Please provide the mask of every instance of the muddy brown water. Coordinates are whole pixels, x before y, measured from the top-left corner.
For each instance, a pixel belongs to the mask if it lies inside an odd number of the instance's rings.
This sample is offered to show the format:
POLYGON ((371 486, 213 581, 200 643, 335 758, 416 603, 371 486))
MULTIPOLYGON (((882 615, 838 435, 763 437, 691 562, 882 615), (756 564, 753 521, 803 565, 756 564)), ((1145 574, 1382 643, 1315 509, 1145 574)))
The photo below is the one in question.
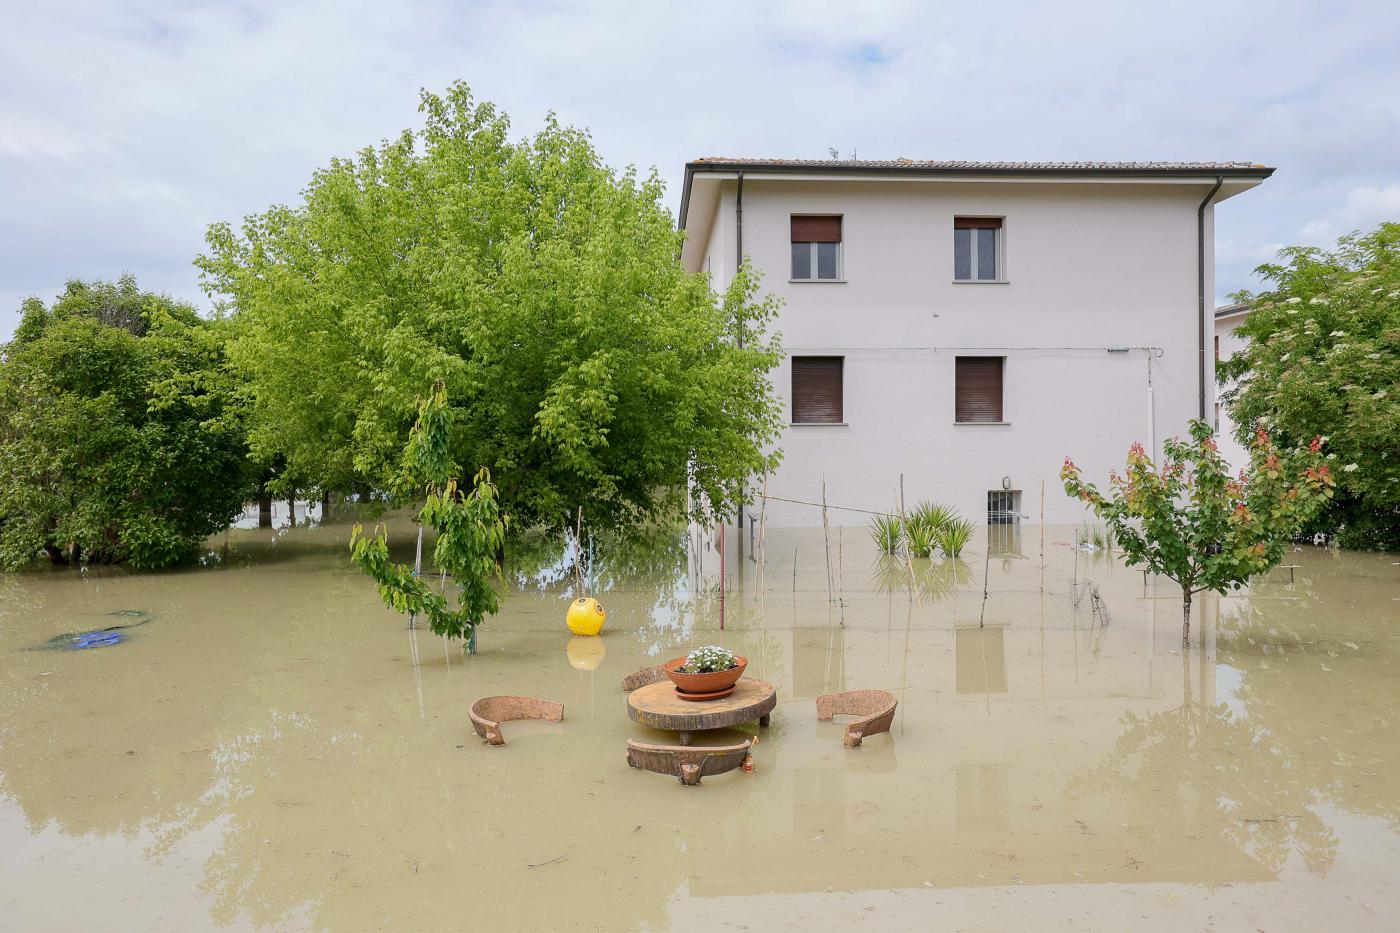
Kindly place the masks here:
MULTIPOLYGON (((572 639, 562 621, 574 584, 561 563, 518 573, 475 658, 389 613, 346 560, 343 523, 233 532, 216 540, 204 566, 170 574, 40 572, 0 576, 0 926, 20 930, 360 929, 589 930, 834 929, 1393 929, 1400 912, 1400 557, 1303 549, 1245 595, 1198 600, 1200 646, 1181 652, 1179 603, 1171 585, 1069 546, 1072 528, 1050 530, 1042 572, 1038 529, 996 530, 983 607, 981 541, 961 564, 917 565, 912 598, 907 566, 882 564, 861 529, 833 533, 830 570, 821 531, 767 530, 761 563, 739 553, 732 529, 722 601, 714 541, 697 535, 674 547, 599 553, 596 588, 610 615, 601 639, 572 639), (625 765, 625 739, 669 740, 628 721, 619 678, 708 642, 748 655, 750 674, 776 684, 780 702, 755 751, 757 771, 710 777, 697 789, 625 765), (893 730, 848 750, 839 724, 816 722, 814 696, 851 688, 888 688, 901 698, 893 730), (526 693, 565 703, 563 723, 508 723, 506 747, 487 748, 470 731, 466 709, 475 696, 526 693), (59 634, 108 627, 136 610, 150 617, 120 644, 77 651, 32 650, 59 634)), ((397 525, 395 543, 407 557, 411 531, 397 525)), ((718 744, 743 734, 729 731, 697 739, 718 744)))

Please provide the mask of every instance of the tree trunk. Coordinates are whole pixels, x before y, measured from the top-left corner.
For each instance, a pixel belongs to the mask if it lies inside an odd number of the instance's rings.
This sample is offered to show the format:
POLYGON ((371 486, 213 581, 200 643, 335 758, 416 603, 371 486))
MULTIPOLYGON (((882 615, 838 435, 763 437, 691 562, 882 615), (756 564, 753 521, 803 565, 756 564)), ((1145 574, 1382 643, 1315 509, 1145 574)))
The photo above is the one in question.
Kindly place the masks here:
POLYGON ((331 498, 329 491, 322 492, 321 513, 320 521, 324 523, 330 518, 331 498))
POLYGON ((296 490, 292 490, 289 494, 287 502, 289 511, 289 523, 292 528, 296 526, 295 506, 296 504, 296 490))
POLYGON ((270 528, 273 526, 272 515, 272 510, 273 500, 271 494, 264 488, 259 495, 259 528, 270 528))
POLYGON ((1192 603, 1192 592, 1183 586, 1183 633, 1182 644, 1183 648, 1189 647, 1190 641, 1190 619, 1192 603))
POLYGON ((68 565, 68 561, 67 557, 63 550, 51 543, 42 547, 54 566, 68 565))

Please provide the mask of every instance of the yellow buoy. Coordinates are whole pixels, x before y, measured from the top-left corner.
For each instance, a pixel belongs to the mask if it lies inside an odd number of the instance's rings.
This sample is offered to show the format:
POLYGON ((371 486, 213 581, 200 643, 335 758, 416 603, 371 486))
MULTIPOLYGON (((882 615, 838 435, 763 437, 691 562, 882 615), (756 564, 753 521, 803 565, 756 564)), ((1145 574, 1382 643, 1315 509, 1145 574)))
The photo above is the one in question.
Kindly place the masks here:
POLYGON ((576 635, 596 636, 603 626, 606 619, 606 612, 596 599, 585 597, 576 600, 571 604, 566 617, 566 623, 569 629, 576 635))
POLYGON ((574 635, 569 641, 566 647, 566 653, 570 664, 574 669, 591 671, 597 669, 607 654, 604 639, 574 635))

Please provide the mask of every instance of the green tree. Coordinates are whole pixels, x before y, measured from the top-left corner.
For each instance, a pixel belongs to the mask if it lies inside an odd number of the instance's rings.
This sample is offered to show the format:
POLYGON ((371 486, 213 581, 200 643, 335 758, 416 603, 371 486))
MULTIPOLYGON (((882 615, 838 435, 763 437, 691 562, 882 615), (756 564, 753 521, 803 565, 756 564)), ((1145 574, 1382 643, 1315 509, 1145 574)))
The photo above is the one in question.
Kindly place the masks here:
POLYGON ((187 558, 208 535, 223 528, 237 515, 250 491, 245 435, 225 360, 222 325, 201 319, 191 306, 139 289, 133 276, 124 276, 116 283, 71 281, 51 307, 29 298, 13 340, 0 348, 0 565, 14 570, 46 553, 54 562, 128 563, 142 569, 165 567, 187 558))
POLYGON ((389 558, 386 527, 379 526, 372 537, 365 536, 361 525, 355 524, 350 543, 353 561, 376 581, 382 601, 393 610, 426 617, 434 634, 467 639, 467 648, 475 652, 476 628, 498 610, 498 598, 491 582, 501 574, 498 561, 505 538, 506 524, 499 511, 496 490, 486 469, 477 472, 471 491, 462 494, 453 475, 457 471, 448 449, 453 418, 442 382, 438 382, 429 397, 419 402, 419 415, 402 458, 400 482, 408 486, 423 485, 428 497, 418 516, 420 523, 437 531, 433 555, 437 570, 448 575, 459 590, 455 609, 441 588, 435 589, 413 568, 393 563, 389 558))
POLYGON ((1067 457, 1060 473, 1067 494, 1081 499, 1103 520, 1122 548, 1126 563, 1169 578, 1181 585, 1183 602, 1183 647, 1189 646, 1191 605, 1194 594, 1205 590, 1223 594, 1279 563, 1289 541, 1333 495, 1334 479, 1321 454, 1321 438, 1292 453, 1281 452, 1267 432, 1260 428, 1252 441, 1250 467, 1233 478, 1206 423, 1194 419, 1190 425, 1190 442, 1175 437, 1164 444, 1165 464, 1158 470, 1139 443, 1131 445, 1125 475, 1110 472, 1111 492, 1105 497, 1094 484, 1083 482, 1079 468, 1067 457))
POLYGON ((1297 247, 1282 250, 1280 263, 1262 265, 1256 271, 1274 287, 1261 295, 1238 294, 1254 308, 1239 332, 1249 339, 1248 347, 1218 367, 1221 380, 1235 383, 1222 394, 1244 440, 1261 424, 1283 443, 1292 446, 1323 434, 1337 467, 1338 495, 1318 517, 1314 529, 1336 532, 1345 546, 1400 549, 1400 223, 1385 223, 1368 235, 1343 237, 1334 251, 1297 247))
POLYGON ((501 505, 519 527, 565 524, 581 504, 594 527, 626 526, 685 501, 688 485, 696 513, 729 513, 748 493, 748 479, 772 468, 780 415, 768 374, 782 357, 776 337, 766 333, 777 302, 757 299, 755 278, 747 268, 719 301, 705 276, 687 274, 677 260, 683 239, 662 203, 659 177, 614 172, 602 163, 587 134, 550 121, 534 138, 512 143, 506 117, 456 83, 444 97, 423 93, 424 126, 316 172, 297 207, 278 206, 246 220, 239 231, 223 223, 209 229, 207 254, 198 260, 210 293, 228 297, 237 334, 230 352, 251 383, 253 449, 264 462, 281 457, 288 483, 334 489, 391 488, 424 381, 443 380, 454 411, 450 448, 456 461, 488 467, 499 479, 501 505))

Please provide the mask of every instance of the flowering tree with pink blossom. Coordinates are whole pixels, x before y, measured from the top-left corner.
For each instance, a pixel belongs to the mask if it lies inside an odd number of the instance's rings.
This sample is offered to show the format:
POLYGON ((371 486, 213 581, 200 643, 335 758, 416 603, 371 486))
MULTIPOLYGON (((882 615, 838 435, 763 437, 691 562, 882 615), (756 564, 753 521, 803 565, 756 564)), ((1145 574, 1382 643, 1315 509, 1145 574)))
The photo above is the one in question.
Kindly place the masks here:
POLYGON ((1079 468, 1067 457, 1060 473, 1067 494, 1083 500, 1107 525, 1121 547, 1127 564, 1169 577, 1181 586, 1183 601, 1183 647, 1189 646, 1192 597, 1203 590, 1224 594, 1279 563, 1287 544, 1334 494, 1335 481, 1321 453, 1323 439, 1317 436, 1306 449, 1279 451, 1265 429, 1258 429, 1251 446, 1249 467, 1233 477, 1218 450, 1209 425, 1193 419, 1188 440, 1173 437, 1164 444, 1165 463, 1157 467, 1139 442, 1129 450, 1125 474, 1110 472, 1110 490, 1106 496, 1093 484, 1082 481, 1079 468))

